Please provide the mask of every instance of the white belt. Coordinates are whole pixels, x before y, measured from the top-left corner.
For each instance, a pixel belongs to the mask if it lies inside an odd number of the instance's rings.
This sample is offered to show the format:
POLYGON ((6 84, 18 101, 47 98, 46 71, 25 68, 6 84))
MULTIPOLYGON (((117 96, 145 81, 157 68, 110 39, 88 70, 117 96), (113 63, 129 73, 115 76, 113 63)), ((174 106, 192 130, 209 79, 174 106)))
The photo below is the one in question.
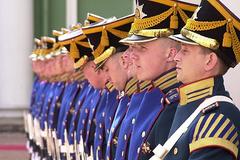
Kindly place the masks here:
POLYGON ((212 97, 207 99, 201 103, 198 107, 185 121, 172 135, 165 143, 163 146, 160 143, 153 151, 155 155, 150 158, 150 160, 163 160, 165 157, 182 135, 183 134, 188 130, 188 128, 190 125, 195 119, 199 114, 200 112, 208 107, 213 104, 217 102, 225 102, 232 103, 233 105, 233 101, 229 98, 225 96, 214 96, 212 97))
POLYGON ((61 153, 75 153, 75 149, 73 145, 65 146, 67 145, 61 145, 60 147, 61 153))

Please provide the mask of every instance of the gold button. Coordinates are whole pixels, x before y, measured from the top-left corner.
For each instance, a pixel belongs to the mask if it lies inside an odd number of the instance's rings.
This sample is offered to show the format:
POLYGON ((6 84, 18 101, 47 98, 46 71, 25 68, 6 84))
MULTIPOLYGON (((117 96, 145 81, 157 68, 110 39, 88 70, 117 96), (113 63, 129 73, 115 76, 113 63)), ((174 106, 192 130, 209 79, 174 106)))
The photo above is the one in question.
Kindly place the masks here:
POLYGON ((118 143, 118 137, 116 135, 113 139, 113 141, 112 141, 114 145, 117 145, 118 143))
POLYGON ((178 153, 178 148, 176 146, 173 151, 174 155, 177 155, 178 153))

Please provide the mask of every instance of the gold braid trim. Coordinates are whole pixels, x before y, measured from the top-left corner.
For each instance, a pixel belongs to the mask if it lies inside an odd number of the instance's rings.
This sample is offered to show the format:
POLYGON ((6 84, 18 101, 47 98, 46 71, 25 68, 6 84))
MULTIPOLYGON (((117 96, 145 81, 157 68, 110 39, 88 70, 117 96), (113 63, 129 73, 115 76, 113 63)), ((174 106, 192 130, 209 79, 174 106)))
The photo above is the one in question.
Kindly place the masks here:
POLYGON ((46 55, 47 54, 51 52, 52 52, 52 48, 50 49, 42 49, 40 54, 46 55))
POLYGON ((100 43, 105 46, 109 46, 109 40, 107 31, 105 26, 104 25, 102 32, 101 40, 100 43))
POLYGON ((85 55, 79 59, 75 64, 74 62, 74 67, 75 69, 79 68, 85 64, 88 60, 88 57, 85 55))
POLYGON ((102 29, 102 33, 99 45, 98 46, 94 51, 93 54, 94 58, 96 58, 102 54, 104 51, 106 46, 107 48, 109 45, 109 41, 107 31, 105 25, 102 29))
POLYGON ((184 28, 185 28, 192 31, 204 31, 213 29, 221 27, 227 24, 228 21, 227 20, 217 21, 208 22, 204 21, 196 21, 192 19, 188 19, 186 24, 184 28))
POLYGON ((82 42, 81 40, 85 39, 86 37, 86 36, 82 34, 82 35, 79 36, 65 41, 58 42, 58 46, 59 44, 61 48, 62 46, 66 45, 69 45, 70 43, 70 51, 69 53, 71 57, 75 59, 76 58, 80 58, 81 56, 79 49, 77 48, 77 44, 82 46, 86 48, 90 48, 90 46, 88 42, 82 42))
POLYGON ((96 49, 94 50, 93 54, 94 58, 96 58, 102 54, 100 53, 103 53, 105 49, 105 46, 102 45, 101 42, 100 43, 96 49))
POLYGON ((207 37, 201 35, 192 31, 188 30, 184 28, 181 30, 181 34, 187 38, 190 39, 195 42, 207 48, 209 48, 213 50, 217 50, 219 47, 219 42, 218 44, 217 40, 207 37))
POLYGON ((90 48, 90 46, 88 42, 76 41, 76 44, 78 44, 86 48, 90 48))
POLYGON ((80 54, 74 39, 73 39, 71 43, 70 44, 70 56, 75 59, 76 58, 80 58, 79 54, 80 56, 80 54))
POLYGON ((54 43, 53 47, 53 51, 58 50, 60 47, 61 49, 61 47, 60 43, 56 42, 58 43, 54 43))
POLYGON ((148 37, 167 37, 174 34, 174 31, 170 29, 166 28, 168 29, 147 29, 141 30, 135 33, 134 34, 136 35, 148 37))
POLYGON ((152 27, 160 23, 166 19, 173 13, 174 9, 173 7, 168 10, 158 15, 147 18, 141 19, 135 19, 133 24, 132 25, 130 32, 131 33, 135 33, 133 32, 141 30, 152 27))
POLYGON ((98 64, 109 58, 111 56, 116 52, 116 48, 112 46, 111 47, 104 51, 101 55, 94 59, 94 63, 97 64, 98 64))
POLYGON ((108 28, 107 31, 108 31, 114 35, 122 39, 122 38, 126 38, 128 36, 128 32, 122 31, 112 28, 108 28))
MULTIPOLYGON (((186 29, 192 31, 204 31, 213 29, 217 28, 222 27, 225 25, 226 25, 226 31, 224 35, 223 36, 223 46, 226 47, 232 47, 237 61, 239 64, 240 60, 240 43, 237 35, 232 21, 231 20, 227 20, 208 22, 200 21, 196 21, 192 19, 188 19, 186 24, 183 30, 186 29), (226 33, 230 33, 228 36, 229 39, 224 39, 226 38, 225 35, 226 33), (231 43, 226 46, 225 45, 226 42, 231 43)), ((203 45, 203 46, 207 47, 213 49, 207 45, 203 45)), ((197 42, 199 42, 195 40, 191 38, 189 38, 197 42)), ((205 43, 210 43, 205 41, 205 43)), ((214 49, 216 49, 219 47, 215 48, 214 46, 214 49)), ((201 41, 203 43, 202 39, 201 41)), ((201 46, 202 44, 200 42, 201 46)))
POLYGON ((233 23, 229 23, 229 30, 231 34, 232 40, 233 51, 235 55, 236 59, 239 64, 240 60, 240 43, 238 37, 234 28, 233 23))
POLYGON ((177 10, 181 18, 184 22, 186 25, 187 19, 189 19, 189 18, 185 12, 178 6, 177 5, 177 10))
MULTIPOLYGON (((182 20, 183 20, 185 24, 189 18, 185 12, 177 5, 175 5, 168 10, 158 15, 152 17, 141 19, 135 19, 133 24, 132 25, 131 29, 129 33, 131 34, 137 31, 149 28, 157 25, 158 24, 159 24, 166 19, 171 15, 173 14, 173 17, 171 18, 176 18, 177 21, 178 21, 177 16, 177 12, 178 12, 182 20)), ((176 29, 178 28, 178 25, 177 25, 176 26, 172 28, 176 29)), ((175 22, 175 23, 179 24, 177 23, 179 22, 175 22)), ((171 24, 170 27, 171 29, 171 24)), ((171 21, 172 23, 172 20, 171 21)))

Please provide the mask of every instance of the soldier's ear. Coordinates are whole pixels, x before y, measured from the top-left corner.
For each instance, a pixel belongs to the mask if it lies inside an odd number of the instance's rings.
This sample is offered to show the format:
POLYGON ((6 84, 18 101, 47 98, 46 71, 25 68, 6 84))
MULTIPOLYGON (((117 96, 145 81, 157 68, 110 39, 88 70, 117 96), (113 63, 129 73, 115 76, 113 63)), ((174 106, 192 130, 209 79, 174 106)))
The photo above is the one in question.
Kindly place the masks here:
POLYGON ((96 64, 92 61, 91 63, 91 67, 95 69, 96 68, 96 64))
POLYGON ((218 62, 218 58, 216 54, 213 52, 206 54, 205 59, 205 63, 204 67, 205 71, 209 71, 213 70, 216 66, 218 62))
POLYGON ((177 52, 178 52, 176 48, 172 47, 171 46, 168 53, 167 62, 173 62, 174 60, 175 55, 176 57, 177 52))

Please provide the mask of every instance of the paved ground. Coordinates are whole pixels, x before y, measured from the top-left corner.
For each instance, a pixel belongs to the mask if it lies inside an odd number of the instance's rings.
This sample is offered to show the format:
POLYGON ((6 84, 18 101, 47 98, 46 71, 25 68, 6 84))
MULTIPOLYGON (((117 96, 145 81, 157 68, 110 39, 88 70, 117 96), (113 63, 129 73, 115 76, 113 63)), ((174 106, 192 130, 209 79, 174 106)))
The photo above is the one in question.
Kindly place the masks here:
POLYGON ((5 132, 4 133, 0 133, 0 160, 28 160, 29 158, 29 156, 25 147, 26 141, 26 139, 24 133, 18 133, 8 132, 10 133, 5 132))
POLYGON ((26 148, 26 138, 23 130, 23 120, 20 118, 0 118, 0 160, 29 160, 29 156, 27 151, 26 148))

